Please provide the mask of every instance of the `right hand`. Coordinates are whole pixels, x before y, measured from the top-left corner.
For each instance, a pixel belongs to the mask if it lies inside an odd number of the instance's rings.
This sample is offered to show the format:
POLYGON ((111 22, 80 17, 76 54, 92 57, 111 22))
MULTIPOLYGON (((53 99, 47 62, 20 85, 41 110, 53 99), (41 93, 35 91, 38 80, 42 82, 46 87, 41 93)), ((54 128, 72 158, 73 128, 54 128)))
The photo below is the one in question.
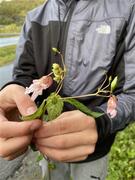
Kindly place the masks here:
POLYGON ((35 120, 24 122, 19 122, 19 116, 21 115, 25 116, 33 113, 36 111, 36 107, 35 103, 31 100, 29 95, 25 95, 25 88, 21 86, 13 84, 6 86, 1 92, 0 90, 0 157, 1 157, 7 160, 11 160, 14 159, 24 153, 27 149, 32 140, 33 132, 39 128, 42 124, 40 120, 35 120))

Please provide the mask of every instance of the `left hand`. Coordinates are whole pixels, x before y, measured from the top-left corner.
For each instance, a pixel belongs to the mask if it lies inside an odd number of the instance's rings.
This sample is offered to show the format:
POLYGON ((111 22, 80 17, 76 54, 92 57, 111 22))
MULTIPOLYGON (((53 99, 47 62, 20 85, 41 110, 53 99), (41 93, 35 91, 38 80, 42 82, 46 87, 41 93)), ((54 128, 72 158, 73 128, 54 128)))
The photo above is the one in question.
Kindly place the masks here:
POLYGON ((96 126, 95 119, 83 113, 78 110, 74 110, 76 111, 71 111, 62 113, 59 117, 52 121, 43 124, 43 125, 35 134, 35 142, 38 149, 41 153, 45 155, 50 159, 57 161, 64 162, 74 162, 84 160, 91 154, 94 152, 96 143, 98 138, 97 130, 96 126))

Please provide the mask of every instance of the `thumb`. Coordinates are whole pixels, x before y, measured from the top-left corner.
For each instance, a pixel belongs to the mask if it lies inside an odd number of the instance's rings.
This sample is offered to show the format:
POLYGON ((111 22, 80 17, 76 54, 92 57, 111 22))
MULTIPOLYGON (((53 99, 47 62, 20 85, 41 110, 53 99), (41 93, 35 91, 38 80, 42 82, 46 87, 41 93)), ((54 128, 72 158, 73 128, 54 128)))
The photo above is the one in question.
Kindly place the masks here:
POLYGON ((21 115, 26 116, 32 114, 37 110, 37 105, 36 107, 35 101, 34 103, 28 95, 24 95, 22 96, 17 98, 17 103, 16 101, 17 107, 18 109, 21 114, 21 115))
POLYGON ((37 107, 35 103, 30 97, 29 95, 26 95, 24 89, 19 91, 18 91, 15 97, 15 99, 14 99, 18 109, 21 114, 21 115, 26 116, 34 113, 37 109, 37 107))

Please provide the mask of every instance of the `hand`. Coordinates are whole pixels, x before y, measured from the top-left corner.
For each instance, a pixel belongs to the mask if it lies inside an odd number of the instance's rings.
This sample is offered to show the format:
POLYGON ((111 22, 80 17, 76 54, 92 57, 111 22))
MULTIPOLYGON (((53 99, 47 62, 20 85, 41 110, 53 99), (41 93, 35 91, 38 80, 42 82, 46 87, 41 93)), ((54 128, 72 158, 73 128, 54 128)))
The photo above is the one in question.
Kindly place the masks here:
POLYGON ((9 85, 3 89, 0 93, 0 157, 3 157, 4 159, 11 160, 19 156, 25 152, 31 142, 33 133, 36 130, 41 126, 41 122, 40 120, 36 120, 27 122, 16 122, 20 120, 19 119, 20 114, 22 115, 26 115, 31 114, 36 110, 36 106, 34 102, 31 100, 29 96, 24 94, 25 88, 22 87, 18 85, 9 85))
POLYGON ((35 134, 35 139, 36 145, 40 152, 47 156, 50 159, 62 162, 72 162, 84 160, 88 157, 88 155, 93 153, 94 152, 96 143, 98 138, 96 126, 95 119, 77 110, 76 111, 72 111, 66 112, 62 114, 56 119, 52 121, 43 124, 43 125, 35 134))

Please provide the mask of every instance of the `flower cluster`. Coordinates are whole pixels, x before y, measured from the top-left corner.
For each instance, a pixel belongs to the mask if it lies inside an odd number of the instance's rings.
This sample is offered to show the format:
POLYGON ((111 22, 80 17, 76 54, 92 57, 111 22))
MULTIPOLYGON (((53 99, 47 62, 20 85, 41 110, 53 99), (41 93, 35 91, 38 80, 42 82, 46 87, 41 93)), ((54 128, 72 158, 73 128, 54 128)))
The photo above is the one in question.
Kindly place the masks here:
POLYGON ((52 85, 53 81, 52 77, 50 76, 44 76, 39 79, 33 80, 33 83, 28 87, 26 87, 25 94, 31 94, 32 92, 31 98, 33 101, 40 95, 42 95, 43 91, 44 90, 48 88, 52 85))
POLYGON ((117 114, 117 108, 116 110, 117 106, 117 97, 113 95, 111 96, 110 97, 107 103, 107 114, 112 118, 114 118, 117 114))
POLYGON ((58 84, 62 79, 63 81, 63 75, 64 71, 63 70, 58 64, 54 63, 52 66, 52 71, 54 75, 54 76, 53 80, 57 82, 58 84))

